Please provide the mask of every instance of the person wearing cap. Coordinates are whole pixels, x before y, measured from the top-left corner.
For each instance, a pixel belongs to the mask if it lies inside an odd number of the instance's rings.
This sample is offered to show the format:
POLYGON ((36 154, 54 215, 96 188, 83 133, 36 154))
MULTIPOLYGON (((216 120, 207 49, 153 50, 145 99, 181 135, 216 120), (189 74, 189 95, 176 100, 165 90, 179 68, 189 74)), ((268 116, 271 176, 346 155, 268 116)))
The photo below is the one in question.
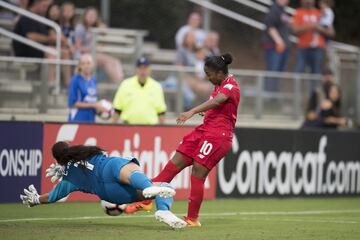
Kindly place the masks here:
POLYGON ((115 124, 121 117, 121 121, 126 124, 142 124, 146 125, 163 124, 165 119, 166 106, 164 98, 164 94, 161 85, 157 81, 150 77, 151 73, 150 62, 148 58, 142 57, 136 61, 136 75, 124 80, 119 87, 115 95, 113 102, 113 106, 115 110, 112 120, 115 124))

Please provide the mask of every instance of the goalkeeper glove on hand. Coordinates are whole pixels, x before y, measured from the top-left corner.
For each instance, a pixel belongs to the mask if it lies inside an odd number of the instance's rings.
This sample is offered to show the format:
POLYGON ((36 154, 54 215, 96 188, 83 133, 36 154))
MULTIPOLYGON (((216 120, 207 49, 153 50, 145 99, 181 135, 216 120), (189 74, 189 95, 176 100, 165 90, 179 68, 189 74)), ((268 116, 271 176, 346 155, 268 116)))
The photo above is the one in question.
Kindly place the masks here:
POLYGON ((64 173, 64 166, 62 166, 58 164, 51 164, 49 168, 46 169, 46 177, 51 177, 51 182, 54 183, 60 179, 61 179, 64 173))
POLYGON ((28 207, 32 207, 40 204, 39 193, 38 195, 36 188, 33 186, 35 185, 30 185, 27 190, 25 187, 24 191, 25 195, 20 194, 20 199, 22 200, 23 204, 28 205, 28 207))

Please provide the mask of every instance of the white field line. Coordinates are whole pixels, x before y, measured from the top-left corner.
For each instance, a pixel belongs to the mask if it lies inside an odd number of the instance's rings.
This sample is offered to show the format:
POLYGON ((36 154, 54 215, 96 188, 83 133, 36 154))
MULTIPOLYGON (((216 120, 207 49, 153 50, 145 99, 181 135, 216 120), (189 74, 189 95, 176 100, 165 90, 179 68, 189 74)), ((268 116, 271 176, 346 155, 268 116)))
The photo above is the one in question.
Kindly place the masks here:
MULTIPOLYGON (((200 213, 201 217, 215 217, 238 216, 287 216, 312 215, 331 214, 354 213, 360 213, 360 209, 350 209, 348 210, 328 210, 306 211, 288 211, 252 212, 231 212, 209 213, 200 213)), ((82 220, 105 219, 115 219, 114 217, 106 216, 85 216, 81 217, 63 217, 55 218, 57 217, 41 218, 29 218, 7 219, 0 219, 0 223, 30 221, 61 221, 82 220)), ((275 221, 285 221, 308 222, 331 223, 356 224, 360 222, 354 221, 332 220, 322 220, 300 219, 278 219, 275 221)), ((118 219, 129 218, 151 218, 154 216, 152 215, 123 215, 118 219)), ((261 219, 266 220, 272 221, 274 220, 268 219, 261 219)), ((184 213, 177 215, 186 215, 184 213)), ((251 220, 249 217, 247 220, 251 220)))

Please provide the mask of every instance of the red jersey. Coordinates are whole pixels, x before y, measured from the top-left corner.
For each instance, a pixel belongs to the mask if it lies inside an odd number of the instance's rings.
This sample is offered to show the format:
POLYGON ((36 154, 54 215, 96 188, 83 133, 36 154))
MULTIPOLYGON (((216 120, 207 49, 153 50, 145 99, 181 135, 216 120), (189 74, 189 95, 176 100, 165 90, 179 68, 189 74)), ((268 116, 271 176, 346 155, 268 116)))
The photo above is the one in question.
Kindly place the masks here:
POLYGON ((195 129, 213 133, 222 133, 232 137, 233 130, 234 130, 237 117, 237 113, 238 107, 240 100, 240 88, 237 83, 233 77, 230 73, 227 78, 222 82, 220 86, 215 86, 215 87, 211 94, 210 99, 214 98, 217 94, 222 93, 229 98, 218 107, 207 111, 206 111, 203 123, 195 129))

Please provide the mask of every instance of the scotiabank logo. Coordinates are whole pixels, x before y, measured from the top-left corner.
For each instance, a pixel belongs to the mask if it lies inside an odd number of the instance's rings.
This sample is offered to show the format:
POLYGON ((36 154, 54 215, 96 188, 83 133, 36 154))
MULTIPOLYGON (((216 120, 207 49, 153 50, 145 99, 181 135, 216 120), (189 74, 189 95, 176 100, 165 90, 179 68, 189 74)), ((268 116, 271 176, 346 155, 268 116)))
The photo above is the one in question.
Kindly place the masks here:
MULTIPOLYGON (((178 144, 184 135, 192 130, 192 128, 176 127, 150 127, 119 126, 97 125, 90 125, 68 124, 63 125, 55 124, 50 124, 45 126, 45 137, 44 154, 48 155, 47 159, 51 159, 51 154, 50 150, 53 143, 57 141, 69 141, 73 144, 98 145, 104 149, 110 156, 137 157, 144 172, 149 178, 155 177, 162 169, 173 155, 178 144)), ((187 168, 177 175, 171 183, 177 190, 176 199, 182 199, 187 198, 190 185, 190 174, 191 168, 187 168)), ((215 186, 216 182, 215 178, 216 170, 209 177, 205 184, 205 198, 215 198, 215 186)), ((44 162, 45 168, 52 163, 51 162, 44 162)), ((50 183, 43 183, 47 185, 50 183)))
MULTIPOLYGON (((294 152, 281 151, 278 155, 273 151, 264 152, 262 151, 252 151, 244 150, 238 155, 236 167, 233 172, 229 174, 225 178, 225 166, 223 161, 219 163, 218 170, 219 189, 226 195, 230 194, 236 191, 241 194, 261 194, 270 195, 276 193, 280 195, 298 195, 302 193, 306 195, 319 194, 337 194, 360 193, 360 160, 336 161, 327 159, 326 149, 328 142, 327 136, 323 136, 319 139, 317 152, 308 152, 302 153, 298 151, 294 152)), ((235 135, 232 151, 236 155, 239 150, 239 146, 235 135)))

